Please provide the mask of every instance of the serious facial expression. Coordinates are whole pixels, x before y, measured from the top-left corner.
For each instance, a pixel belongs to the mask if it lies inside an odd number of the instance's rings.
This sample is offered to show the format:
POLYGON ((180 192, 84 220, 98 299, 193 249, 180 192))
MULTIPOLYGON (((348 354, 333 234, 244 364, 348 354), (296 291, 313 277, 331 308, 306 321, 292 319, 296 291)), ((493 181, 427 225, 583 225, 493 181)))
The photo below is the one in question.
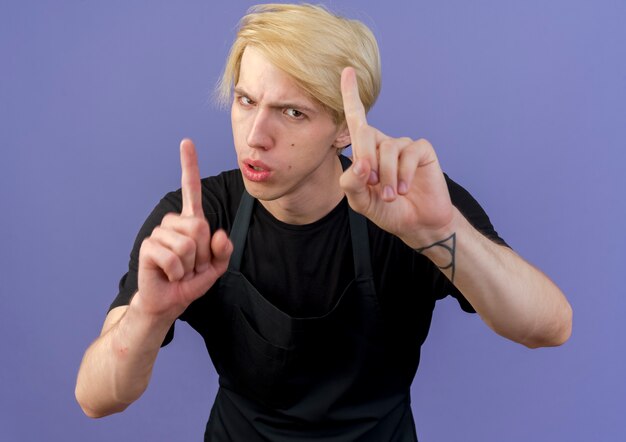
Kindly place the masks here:
POLYGON ((324 191, 324 186, 328 186, 328 172, 337 165, 336 151, 337 139, 342 130, 335 122, 327 110, 302 90, 288 74, 274 66, 257 48, 247 46, 242 57, 239 77, 236 84, 231 112, 233 135, 239 165, 247 191, 258 199, 269 201, 287 197, 303 198, 324 191))

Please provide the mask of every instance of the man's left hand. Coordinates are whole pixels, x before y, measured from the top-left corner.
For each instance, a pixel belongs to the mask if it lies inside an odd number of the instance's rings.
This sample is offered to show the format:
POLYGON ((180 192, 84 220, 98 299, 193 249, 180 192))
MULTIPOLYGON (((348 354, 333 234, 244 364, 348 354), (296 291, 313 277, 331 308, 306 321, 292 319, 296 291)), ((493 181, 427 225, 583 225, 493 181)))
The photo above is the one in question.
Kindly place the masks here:
POLYGON ((368 124, 364 107, 360 98, 354 69, 348 66, 342 73, 341 88, 347 125, 351 136, 353 165, 341 175, 340 184, 347 196, 350 206, 383 229, 397 236, 414 248, 425 247, 449 234, 454 213, 445 178, 432 145, 424 139, 398 138, 390 137, 368 124))

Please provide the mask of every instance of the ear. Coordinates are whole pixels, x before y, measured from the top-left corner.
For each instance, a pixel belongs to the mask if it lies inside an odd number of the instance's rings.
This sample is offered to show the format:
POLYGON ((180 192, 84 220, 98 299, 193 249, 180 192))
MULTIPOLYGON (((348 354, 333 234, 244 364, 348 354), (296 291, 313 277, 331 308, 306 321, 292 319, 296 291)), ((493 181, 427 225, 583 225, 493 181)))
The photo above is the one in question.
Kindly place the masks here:
POLYGON ((351 139, 349 131, 345 121, 341 124, 340 129, 334 142, 332 147, 339 148, 344 148, 351 144, 351 139))

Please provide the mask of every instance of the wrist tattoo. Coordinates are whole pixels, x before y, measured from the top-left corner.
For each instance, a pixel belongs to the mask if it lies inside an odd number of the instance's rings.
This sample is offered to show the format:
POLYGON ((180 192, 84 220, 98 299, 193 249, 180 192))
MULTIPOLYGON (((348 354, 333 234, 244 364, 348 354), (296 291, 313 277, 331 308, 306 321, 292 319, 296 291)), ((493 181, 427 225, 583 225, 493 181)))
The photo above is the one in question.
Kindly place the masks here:
POLYGON ((450 277, 451 282, 454 283, 455 269, 456 265, 455 261, 456 243, 456 233, 452 233, 450 236, 442 240, 436 242, 430 245, 420 248, 414 250, 421 254, 426 250, 435 247, 442 247, 450 253, 450 261, 448 265, 442 266, 437 266, 441 270, 445 270, 450 269, 451 274, 450 277))

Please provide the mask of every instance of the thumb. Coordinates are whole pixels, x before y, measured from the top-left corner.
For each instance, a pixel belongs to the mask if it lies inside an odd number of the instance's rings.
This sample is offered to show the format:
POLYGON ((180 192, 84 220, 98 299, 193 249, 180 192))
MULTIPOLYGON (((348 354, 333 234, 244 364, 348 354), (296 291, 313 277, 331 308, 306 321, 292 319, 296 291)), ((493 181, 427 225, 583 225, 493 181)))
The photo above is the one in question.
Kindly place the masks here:
POLYGON ((211 248, 213 259, 213 263, 220 275, 226 270, 233 250, 233 245, 226 232, 220 229, 221 230, 216 231, 211 241, 211 248))
POLYGON ((371 167, 368 161, 363 159, 356 159, 353 163, 340 177, 340 185, 346 194, 349 203, 352 209, 359 213, 364 214, 370 205, 371 199, 371 190, 367 183, 371 171, 371 167))

